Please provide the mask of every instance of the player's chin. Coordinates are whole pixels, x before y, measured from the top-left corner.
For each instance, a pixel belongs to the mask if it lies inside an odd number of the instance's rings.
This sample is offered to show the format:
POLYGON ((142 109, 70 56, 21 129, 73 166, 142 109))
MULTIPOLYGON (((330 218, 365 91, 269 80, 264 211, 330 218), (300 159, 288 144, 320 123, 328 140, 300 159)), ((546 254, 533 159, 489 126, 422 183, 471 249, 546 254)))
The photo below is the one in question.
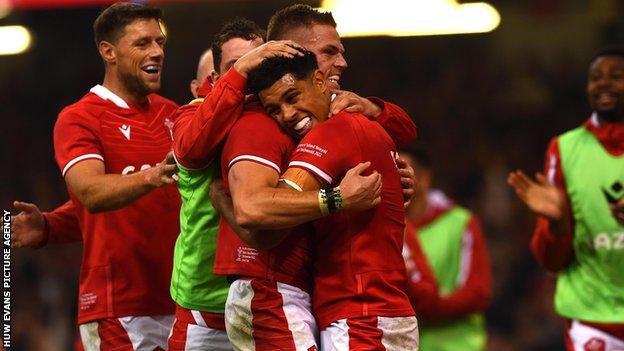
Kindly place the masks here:
POLYGON ((161 85, 160 80, 156 81, 150 81, 144 82, 144 85, 147 91, 151 92, 149 93, 154 93, 160 90, 161 85))

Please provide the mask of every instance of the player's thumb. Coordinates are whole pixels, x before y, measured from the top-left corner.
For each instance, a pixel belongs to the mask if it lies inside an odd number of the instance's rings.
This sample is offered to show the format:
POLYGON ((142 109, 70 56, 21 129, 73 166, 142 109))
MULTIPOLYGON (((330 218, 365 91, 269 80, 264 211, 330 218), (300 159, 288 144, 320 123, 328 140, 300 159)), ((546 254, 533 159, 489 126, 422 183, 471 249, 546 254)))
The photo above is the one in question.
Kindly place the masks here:
POLYGON ((173 153, 173 151, 169 151, 166 156, 164 160, 164 163, 167 164, 175 164, 175 159, 173 153))
POLYGON ((549 183, 546 177, 543 173, 539 172, 538 171, 535 175, 537 181, 541 184, 547 184, 549 183))

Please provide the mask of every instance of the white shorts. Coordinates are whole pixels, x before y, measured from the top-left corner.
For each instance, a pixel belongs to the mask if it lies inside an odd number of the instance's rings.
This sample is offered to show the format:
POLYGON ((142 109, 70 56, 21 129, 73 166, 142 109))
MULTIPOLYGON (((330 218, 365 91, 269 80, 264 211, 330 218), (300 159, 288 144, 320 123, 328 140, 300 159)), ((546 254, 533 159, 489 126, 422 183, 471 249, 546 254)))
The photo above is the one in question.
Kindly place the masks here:
POLYGON ((325 329, 321 331, 321 350, 328 351, 369 350, 408 351, 417 351, 419 344, 418 326, 416 317, 387 317, 367 316, 337 320, 325 329))
POLYGON ((569 351, 624 351, 624 340, 617 338, 614 336, 592 327, 583 324, 575 320, 573 320, 567 331, 566 340, 566 345, 569 351))
POLYGON ((224 315, 220 314, 187 309, 177 305, 176 310, 175 321, 168 340, 168 351, 233 351, 225 330, 224 315))
POLYGON ((237 279, 230 287, 225 310, 225 323, 228 336, 235 350, 248 351, 268 351, 278 350, 311 351, 318 350, 318 330, 315 319, 311 312, 311 303, 309 294, 299 288, 286 284, 259 279, 237 279))
POLYGON ((79 329, 82 342, 85 351, 93 351, 123 349, 129 349, 137 351, 146 351, 167 350, 167 339, 172 327, 174 319, 174 315, 165 315, 161 316, 132 316, 128 317, 104 319, 79 325, 79 329))

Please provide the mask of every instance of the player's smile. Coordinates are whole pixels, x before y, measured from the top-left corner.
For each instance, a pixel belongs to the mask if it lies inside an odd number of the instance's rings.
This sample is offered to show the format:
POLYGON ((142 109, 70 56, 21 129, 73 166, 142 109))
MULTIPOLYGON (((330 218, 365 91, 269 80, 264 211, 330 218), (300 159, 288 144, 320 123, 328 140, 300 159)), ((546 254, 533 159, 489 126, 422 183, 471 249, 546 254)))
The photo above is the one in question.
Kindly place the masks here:
POLYGON ((162 67, 160 64, 147 64, 149 65, 142 66, 141 69, 145 74, 147 76, 148 80, 154 82, 158 82, 160 79, 160 75, 162 67))
POLYGON ((323 78, 323 73, 318 69, 312 76, 304 79, 297 79, 290 73, 285 75, 271 86, 260 92, 259 97, 265 109, 270 116, 277 120, 281 127, 294 137, 300 139, 318 124, 324 121, 328 116, 330 100, 327 87, 327 83, 323 78))

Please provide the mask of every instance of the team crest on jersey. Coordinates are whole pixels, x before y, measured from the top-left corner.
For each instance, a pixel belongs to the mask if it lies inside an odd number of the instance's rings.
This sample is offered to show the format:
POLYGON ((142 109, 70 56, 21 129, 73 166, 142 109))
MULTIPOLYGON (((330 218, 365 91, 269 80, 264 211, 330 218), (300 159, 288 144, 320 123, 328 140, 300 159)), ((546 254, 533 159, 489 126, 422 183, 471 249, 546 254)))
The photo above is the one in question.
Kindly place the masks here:
POLYGON ((603 339, 595 337, 594 337, 585 343, 584 348, 585 351, 605 351, 606 349, 606 343, 603 339))

